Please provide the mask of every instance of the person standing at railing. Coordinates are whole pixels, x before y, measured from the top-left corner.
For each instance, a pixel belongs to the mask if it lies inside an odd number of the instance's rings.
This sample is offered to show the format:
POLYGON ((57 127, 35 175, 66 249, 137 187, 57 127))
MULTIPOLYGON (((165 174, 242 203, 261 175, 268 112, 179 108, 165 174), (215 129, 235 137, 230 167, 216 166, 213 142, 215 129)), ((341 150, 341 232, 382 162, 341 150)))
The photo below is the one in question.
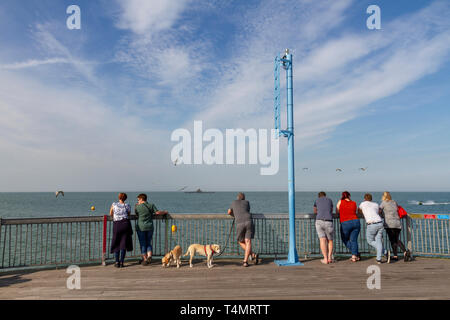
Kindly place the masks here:
POLYGON ((141 248, 142 260, 139 262, 143 265, 147 265, 151 263, 152 255, 152 240, 154 228, 153 225, 153 219, 154 215, 164 215, 168 213, 167 211, 159 211, 153 203, 147 203, 147 194, 140 194, 137 196, 138 202, 135 207, 135 213, 138 219, 137 220, 136 230, 139 240, 141 248))
POLYGON ((400 218, 398 214, 398 204, 392 198, 389 192, 384 192, 382 196, 379 212, 384 218, 384 224, 386 232, 390 241, 393 253, 392 259, 388 254, 388 262, 389 264, 391 259, 397 261, 399 256, 397 254, 398 250, 398 246, 404 253, 404 262, 408 261, 410 254, 403 243, 400 239, 401 227, 401 223, 400 218))
POLYGON ((366 221, 367 227, 366 235, 368 244, 377 249, 376 250, 376 260, 378 264, 382 264, 382 255, 387 253, 386 252, 383 246, 383 232, 384 228, 383 224, 383 220, 379 214, 379 205, 372 201, 372 195, 367 192, 364 196, 364 201, 360 204, 358 209, 359 213, 363 214, 366 221))
POLYGON ((132 251, 133 247, 132 236, 133 232, 130 220, 129 219, 131 212, 131 207, 128 203, 124 203, 128 196, 124 193, 119 193, 118 197, 119 201, 113 203, 110 209, 110 214, 113 218, 113 236, 111 244, 111 248, 110 252, 115 254, 115 267, 122 268, 124 267, 124 262, 126 251, 132 251))
POLYGON ((320 260, 324 264, 334 263, 333 254, 333 241, 334 237, 333 216, 333 204, 332 200, 327 197, 325 192, 321 191, 318 195, 318 199, 314 203, 314 212, 316 215, 316 220, 315 224, 320 243, 320 248, 324 258, 320 260))
POLYGON ((352 254, 351 261, 354 262, 359 261, 360 259, 358 248, 358 238, 360 231, 360 222, 357 216, 357 206, 356 202, 351 200, 351 196, 348 191, 344 191, 342 194, 341 200, 338 201, 336 208, 336 214, 339 215, 340 223, 340 231, 342 240, 345 246, 350 250, 352 254))
POLYGON ((248 268, 248 260, 250 256, 255 264, 259 263, 259 254, 252 252, 251 241, 254 237, 254 226, 251 218, 249 201, 245 200, 245 193, 239 193, 236 200, 234 200, 228 210, 228 214, 235 218, 236 228, 237 240, 239 244, 244 251, 244 257, 243 266, 248 268))

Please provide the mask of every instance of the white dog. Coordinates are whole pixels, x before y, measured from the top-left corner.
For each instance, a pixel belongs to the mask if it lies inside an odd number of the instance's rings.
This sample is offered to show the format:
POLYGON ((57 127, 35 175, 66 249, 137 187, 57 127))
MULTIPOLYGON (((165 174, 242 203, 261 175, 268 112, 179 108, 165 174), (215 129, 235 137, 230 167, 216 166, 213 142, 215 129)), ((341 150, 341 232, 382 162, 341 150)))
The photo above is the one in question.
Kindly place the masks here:
POLYGON ((204 245, 196 244, 192 244, 188 247, 187 252, 182 256, 185 256, 190 255, 190 259, 189 261, 191 269, 193 267, 192 260, 194 256, 196 253, 207 257, 207 265, 209 269, 213 266, 212 261, 213 263, 213 254, 218 253, 220 253, 220 246, 216 244, 204 245))

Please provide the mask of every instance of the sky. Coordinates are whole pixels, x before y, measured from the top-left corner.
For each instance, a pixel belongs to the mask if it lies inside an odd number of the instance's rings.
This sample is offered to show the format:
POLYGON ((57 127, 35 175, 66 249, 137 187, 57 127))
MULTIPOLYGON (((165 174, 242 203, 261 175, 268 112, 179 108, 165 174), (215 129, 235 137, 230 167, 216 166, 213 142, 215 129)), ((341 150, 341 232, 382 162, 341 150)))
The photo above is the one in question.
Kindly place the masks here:
MULTIPOLYGON (((450 1, 427 1, 348 0, 244 1, 188 0, 70 1, 54 0, 26 1, 4 0, 0 5, 0 192, 56 191, 175 191, 181 188, 223 191, 287 191, 287 141, 280 137, 280 168, 276 175, 260 175, 260 164, 231 165, 173 164, 170 153, 176 142, 170 140, 175 129, 184 128, 192 132, 195 119, 202 121, 204 129, 273 129, 274 57, 288 48, 293 56, 296 191, 450 191, 450 26, 450 1), (368 30, 366 22, 370 15, 365 11, 372 3, 380 7, 381 29, 368 30), (81 13, 81 29, 68 29, 66 22, 70 15, 65 11, 71 5, 78 5, 81 13)), ((282 125, 286 125, 286 107, 282 97, 282 125)), ((283 72, 281 93, 285 97, 283 72)))

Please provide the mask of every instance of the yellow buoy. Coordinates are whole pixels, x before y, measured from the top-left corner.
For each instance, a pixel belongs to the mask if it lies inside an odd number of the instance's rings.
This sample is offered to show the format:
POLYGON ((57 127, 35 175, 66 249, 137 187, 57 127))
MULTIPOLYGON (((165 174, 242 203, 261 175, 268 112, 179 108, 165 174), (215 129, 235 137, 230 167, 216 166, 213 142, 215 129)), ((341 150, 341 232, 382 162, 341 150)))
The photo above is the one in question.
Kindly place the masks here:
POLYGON ((91 209, 91 211, 95 211, 95 206, 92 206, 91 209))
POLYGON ((172 225, 171 230, 173 231, 171 232, 176 232, 177 230, 177 226, 176 225, 172 225))

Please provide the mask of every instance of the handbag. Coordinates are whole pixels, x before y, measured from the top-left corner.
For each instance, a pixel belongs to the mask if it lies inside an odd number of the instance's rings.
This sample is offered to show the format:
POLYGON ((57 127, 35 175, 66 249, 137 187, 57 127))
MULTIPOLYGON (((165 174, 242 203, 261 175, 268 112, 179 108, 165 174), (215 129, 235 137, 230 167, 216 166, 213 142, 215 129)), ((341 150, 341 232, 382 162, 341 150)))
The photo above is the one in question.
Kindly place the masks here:
POLYGON ((397 211, 400 218, 403 218, 407 216, 408 214, 404 208, 398 205, 398 211, 397 211))

